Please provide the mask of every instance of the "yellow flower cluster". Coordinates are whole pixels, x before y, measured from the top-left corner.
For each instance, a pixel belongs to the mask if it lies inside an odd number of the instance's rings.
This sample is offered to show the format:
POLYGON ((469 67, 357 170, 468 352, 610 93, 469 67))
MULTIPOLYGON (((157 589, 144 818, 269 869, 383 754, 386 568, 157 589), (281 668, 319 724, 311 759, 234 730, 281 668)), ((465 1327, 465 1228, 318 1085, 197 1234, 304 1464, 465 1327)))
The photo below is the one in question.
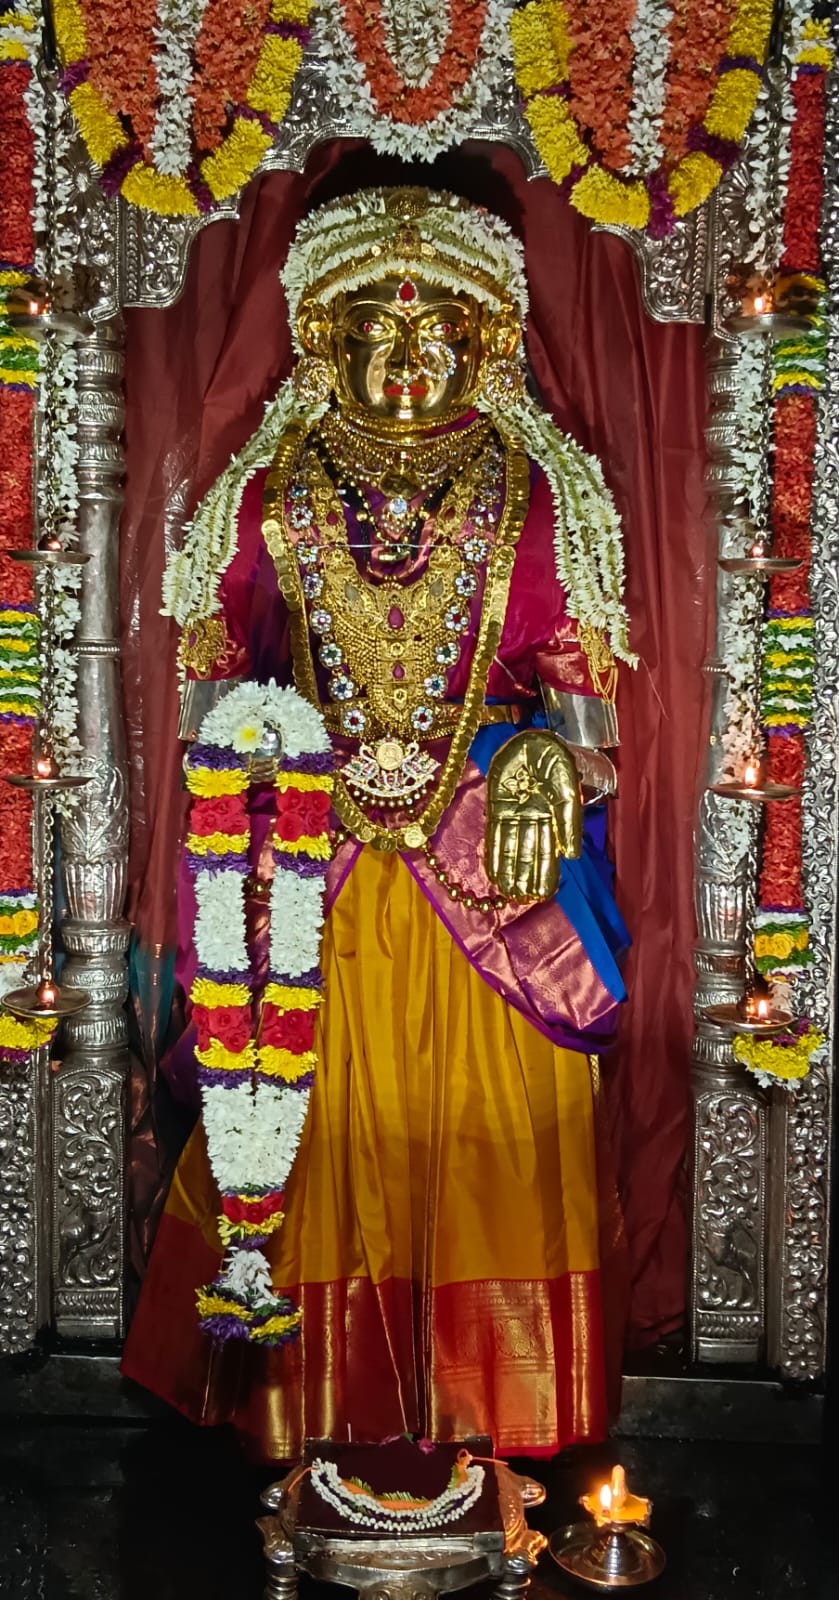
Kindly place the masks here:
POLYGON ((0 915, 0 936, 5 937, 22 938, 37 929, 39 922, 39 917, 37 911, 30 909, 24 909, 10 915, 0 915))
MULTIPOLYGON (((252 177, 273 141, 259 121, 239 114, 221 145, 200 162, 201 177, 213 198, 220 202, 237 193, 252 177)), ((294 79, 302 61, 302 46, 295 40, 268 33, 264 38, 247 94, 247 106, 278 124, 287 111, 294 79)), ((131 166, 122 182, 120 193, 130 204, 163 216, 198 215, 201 210, 186 178, 159 172, 153 165, 140 161, 131 166)), ((71 90, 69 101, 91 159, 101 168, 130 141, 120 120, 110 111, 99 91, 88 81, 71 90)), ((53 11, 59 52, 64 68, 83 60, 87 53, 87 32, 79 0, 55 0, 53 11)), ((278 24, 284 21, 305 25, 309 17, 310 0, 272 0, 271 19, 278 24)))
POLYGON ((29 1051, 36 1050, 47 1044, 55 1031, 58 1019, 50 1018, 34 1018, 23 1020, 0 1010, 0 1048, 11 1050, 29 1051))
POLYGON ((313 1010, 318 1008, 321 1003, 321 993, 318 989, 283 985, 272 982, 267 984, 264 993, 264 1000, 283 1010, 313 1010))
MULTIPOLYGON (((644 229, 650 220, 651 206, 646 184, 638 179, 624 179, 595 162, 567 104, 555 91, 566 82, 572 44, 563 0, 534 0, 514 12, 510 23, 516 81, 526 103, 526 111, 536 147, 552 179, 561 184, 577 166, 587 169, 572 187, 570 197, 575 208, 599 224, 644 229)), ((759 74, 743 66, 720 75, 703 124, 708 135, 736 144, 742 139, 755 107, 760 84, 759 74)), ((675 217, 683 217, 702 204, 718 185, 724 168, 707 152, 693 150, 677 162, 666 178, 675 217)), ((726 55, 764 59, 772 21, 772 0, 738 0, 726 46, 726 55)), ((819 39, 812 48, 823 48, 819 39)))
POLYGON ((764 957, 771 956, 786 960, 796 951, 805 951, 809 944, 809 933, 806 927, 802 927, 794 937, 787 933, 757 934, 754 941, 755 957, 764 957))
POLYGON ((317 1054, 313 1051, 295 1053, 284 1048, 275 1046, 261 1046, 258 1052, 257 1063, 259 1071, 269 1077, 276 1078, 283 1082, 293 1083, 317 1069, 317 1054))
POLYGON ((193 982, 190 997, 193 1003, 212 1009, 224 1006, 240 1006, 249 1005, 251 998, 251 992, 247 984, 233 983, 221 983, 202 977, 196 977, 193 982))
POLYGON ((824 1035, 811 1028, 807 1033, 793 1043, 782 1045, 773 1041, 740 1036, 735 1038, 733 1044, 733 1053, 736 1059, 753 1072, 769 1074, 780 1081, 787 1082, 797 1081, 805 1078, 808 1072, 812 1055, 824 1042, 824 1035))
POLYGON ((806 65, 819 67, 827 71, 832 70, 834 54, 831 44, 830 29, 830 22, 808 19, 802 30, 802 44, 796 56, 796 65, 806 65))

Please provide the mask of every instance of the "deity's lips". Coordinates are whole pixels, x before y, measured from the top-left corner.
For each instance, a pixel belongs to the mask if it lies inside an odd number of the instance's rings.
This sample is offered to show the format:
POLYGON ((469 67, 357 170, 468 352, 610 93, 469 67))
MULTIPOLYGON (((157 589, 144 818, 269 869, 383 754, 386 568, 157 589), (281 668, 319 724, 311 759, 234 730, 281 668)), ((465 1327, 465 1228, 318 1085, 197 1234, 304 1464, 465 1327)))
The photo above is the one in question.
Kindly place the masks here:
POLYGON ((391 384, 383 386, 385 395, 398 397, 406 394, 414 398, 422 398, 428 394, 428 385, 418 382, 407 384, 391 384))

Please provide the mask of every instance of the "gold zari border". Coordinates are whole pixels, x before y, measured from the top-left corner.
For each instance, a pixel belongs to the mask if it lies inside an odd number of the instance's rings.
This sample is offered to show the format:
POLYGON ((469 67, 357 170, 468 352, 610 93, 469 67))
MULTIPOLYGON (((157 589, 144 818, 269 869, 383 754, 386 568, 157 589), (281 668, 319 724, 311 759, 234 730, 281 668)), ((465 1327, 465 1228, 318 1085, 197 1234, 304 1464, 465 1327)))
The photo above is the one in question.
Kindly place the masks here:
MULTIPOLYGON (((499 429, 506 456, 505 502, 488 563, 480 622, 468 683, 459 717, 434 795, 417 819, 395 830, 373 823, 351 797, 341 777, 336 775, 332 801, 343 826, 359 840, 385 852, 420 847, 432 836, 453 797, 473 739, 482 721, 488 673, 499 645, 507 607, 516 548, 529 505, 529 467, 526 455, 499 429)), ((295 423, 282 435, 266 483, 263 502, 263 536, 276 568, 279 586, 290 612, 292 654, 296 687, 317 708, 320 704, 300 572, 293 543, 285 521, 286 488, 291 469, 308 428, 295 423)))

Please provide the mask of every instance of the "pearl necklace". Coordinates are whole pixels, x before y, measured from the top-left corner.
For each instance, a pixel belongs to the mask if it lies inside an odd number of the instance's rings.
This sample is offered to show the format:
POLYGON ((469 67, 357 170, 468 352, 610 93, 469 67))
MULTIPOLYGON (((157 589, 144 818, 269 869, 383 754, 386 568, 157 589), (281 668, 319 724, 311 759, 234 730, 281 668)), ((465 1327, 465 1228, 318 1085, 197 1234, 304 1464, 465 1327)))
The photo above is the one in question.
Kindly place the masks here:
POLYGON ((366 1484, 341 1478, 335 1463, 317 1457, 310 1468, 312 1485, 323 1500, 351 1524, 384 1532, 415 1533, 461 1518, 480 1498, 484 1482, 484 1468, 472 1462, 467 1452, 461 1452, 453 1472, 453 1480, 442 1493, 431 1501, 416 1501, 396 1510, 391 1502, 412 1500, 409 1495, 393 1492, 388 1495, 378 1495, 366 1484))

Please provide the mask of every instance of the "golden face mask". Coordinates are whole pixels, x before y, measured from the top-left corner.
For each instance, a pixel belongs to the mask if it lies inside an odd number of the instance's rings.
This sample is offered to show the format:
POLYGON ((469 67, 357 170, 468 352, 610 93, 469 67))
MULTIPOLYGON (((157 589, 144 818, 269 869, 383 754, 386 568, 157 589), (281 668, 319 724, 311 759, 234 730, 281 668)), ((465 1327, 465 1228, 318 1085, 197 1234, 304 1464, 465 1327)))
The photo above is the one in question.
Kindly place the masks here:
POLYGON ((367 414, 404 423, 442 421, 466 412, 475 399, 482 354, 482 328, 485 315, 478 301, 467 293, 456 295, 416 276, 388 277, 336 297, 333 303, 331 350, 335 365, 338 402, 364 410, 367 414))

